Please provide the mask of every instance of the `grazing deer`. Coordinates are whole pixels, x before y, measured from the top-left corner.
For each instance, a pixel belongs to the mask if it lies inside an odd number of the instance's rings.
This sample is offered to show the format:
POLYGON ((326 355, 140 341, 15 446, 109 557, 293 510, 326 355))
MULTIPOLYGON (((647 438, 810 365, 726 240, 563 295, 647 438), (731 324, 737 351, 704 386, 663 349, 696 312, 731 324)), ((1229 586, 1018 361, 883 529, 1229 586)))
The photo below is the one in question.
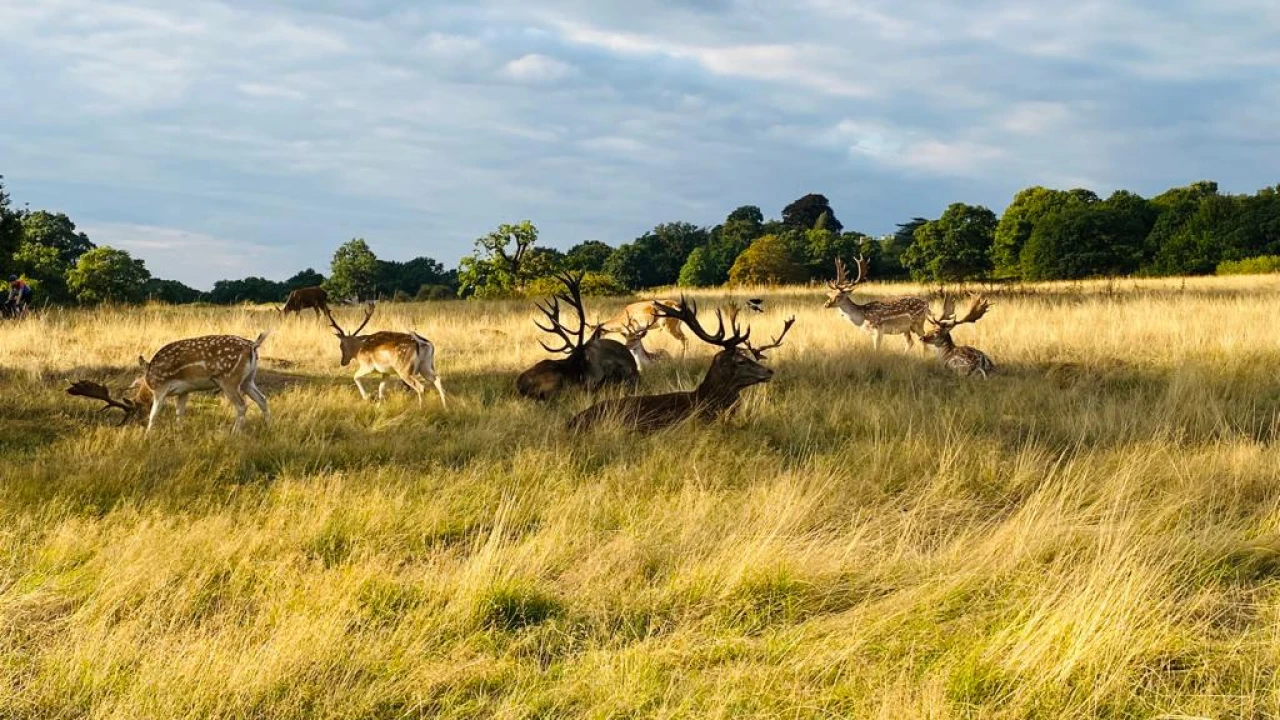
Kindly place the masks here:
POLYGON ((742 333, 732 317, 729 322, 732 334, 727 338, 723 312, 716 310, 719 327, 715 334, 705 332, 697 319, 697 305, 682 298, 675 308, 664 308, 662 312, 667 316, 679 319, 698 337, 708 343, 720 347, 700 385, 694 391, 611 399, 598 403, 580 413, 570 421, 569 428, 574 431, 586 430, 609 417, 639 431, 651 431, 677 424, 689 417, 712 420, 729 412, 737 405, 742 390, 753 385, 770 381, 774 371, 759 362, 765 359, 765 352, 779 346, 794 323, 795 317, 787 319, 780 335, 769 345, 754 347, 749 343, 750 329, 742 333))
POLYGON ((909 351, 914 345, 913 333, 918 336, 924 336, 924 324, 929 312, 928 301, 913 297, 904 297, 859 304, 852 299, 850 292, 858 285, 865 281, 869 262, 860 255, 856 260, 858 275, 855 280, 849 282, 843 260, 837 258, 835 262, 837 273, 836 281, 827 283, 830 289, 824 307, 837 309, 850 323, 873 335, 873 348, 879 350, 882 335, 905 335, 909 351))
POLYGON ((683 348, 687 340, 680 327, 680 320, 660 315, 659 308, 663 307, 672 308, 676 307, 677 301, 666 299, 653 299, 628 304, 613 317, 597 326, 603 334, 623 334, 629 323, 634 321, 649 328, 660 324, 665 331, 679 342, 683 348))
POLYGON ((231 432, 238 432, 242 427, 247 407, 244 396, 248 395, 262 411, 264 422, 269 424, 270 414, 266 399, 255 383, 258 364, 258 350, 269 333, 263 332, 253 341, 233 335, 213 335, 179 340, 163 346, 148 363, 141 355, 138 359, 143 370, 132 405, 141 408, 150 405, 146 432, 151 431, 167 397, 174 395, 178 423, 184 415, 188 394, 194 391, 220 390, 234 407, 237 416, 231 432))
POLYGON ((318 286, 310 286, 296 289, 290 292, 284 305, 281 309, 282 313, 298 312, 307 308, 313 309, 318 318, 323 310, 326 315, 330 312, 327 304, 328 294, 326 290, 318 286))
POLYGON ((543 359, 517 377, 517 390, 523 396, 541 400, 548 399, 567 387, 580 386, 592 392, 608 384, 624 384, 633 386, 639 381, 636 360, 622 343, 601 337, 602 326, 595 326, 588 338, 586 331, 588 327, 581 294, 581 274, 558 273, 555 277, 565 286, 567 291, 555 294, 547 304, 536 303, 537 307, 546 317, 549 324, 545 326, 535 320, 535 325, 543 331, 560 337, 561 345, 555 347, 539 342, 549 352, 567 354, 563 359, 543 359), (575 329, 569 329, 560 318, 561 302, 571 307, 577 316, 575 329))
POLYGON ((384 399, 387 376, 393 372, 407 385, 414 390, 421 405, 425 388, 418 375, 434 385, 439 394, 443 407, 448 407, 441 380, 434 367, 434 344, 414 331, 409 333, 382 331, 367 335, 359 335, 373 315, 376 306, 369 302, 363 320, 353 333, 346 333, 330 313, 326 314, 340 342, 341 366, 346 367, 354 360, 358 366, 353 379, 363 400, 370 397, 359 378, 377 371, 382 376, 378 388, 378 400, 384 399))
POLYGON ((935 348, 939 358, 944 366, 966 377, 976 372, 985 379, 995 368, 994 364, 986 354, 972 347, 955 345, 949 333, 958 325, 975 322, 984 316, 990 306, 983 296, 979 295, 974 298, 966 315, 960 320, 955 320, 954 299, 950 297, 945 298, 942 316, 936 319, 930 314, 928 320, 936 328, 922 338, 922 343, 935 348))
POLYGON ((118 425, 123 426, 136 417, 137 406, 134 401, 123 397, 118 400, 111 397, 109 389, 101 384, 86 380, 78 380, 65 390, 68 395, 77 396, 100 400, 106 404, 98 412, 105 411, 114 408, 121 409, 124 413, 118 425))
POLYGON ((651 351, 645 348, 642 341, 648 331, 652 328, 654 324, 642 325, 631 318, 622 331, 625 340, 624 345, 634 358, 638 368, 642 373, 646 367, 655 363, 667 360, 671 357, 666 351, 660 349, 651 351))

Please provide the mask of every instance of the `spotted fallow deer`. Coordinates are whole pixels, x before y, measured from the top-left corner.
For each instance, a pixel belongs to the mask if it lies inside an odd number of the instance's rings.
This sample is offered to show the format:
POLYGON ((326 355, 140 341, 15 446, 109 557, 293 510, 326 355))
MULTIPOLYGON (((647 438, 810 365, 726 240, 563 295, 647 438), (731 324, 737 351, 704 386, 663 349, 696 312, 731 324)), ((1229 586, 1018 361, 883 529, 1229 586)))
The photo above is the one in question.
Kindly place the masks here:
POLYGON ((966 316, 958 321, 955 317, 954 299, 948 296, 944 301, 943 312, 940 318, 929 317, 929 322, 936 328, 921 339, 923 344, 934 347, 943 365, 959 374, 966 376, 978 373, 985 379, 995 368, 994 364, 986 354, 972 347, 955 345, 950 335, 952 329, 961 324, 975 322, 984 316, 990 306, 983 296, 978 295, 972 301, 966 316))
POLYGON ((860 304, 854 301, 850 294, 855 287, 865 281, 869 262, 860 255, 856 260, 858 275, 855 280, 849 281, 844 263, 841 259, 836 258, 837 279, 833 282, 828 282, 829 291, 824 307, 837 309, 849 322, 872 335, 874 349, 879 350, 882 335, 905 335, 909 351, 914 345, 913 333, 918 336, 924 336, 924 326, 929 310, 927 301, 914 297, 902 297, 860 304))
POLYGON ((653 299, 628 304, 612 317, 596 326, 602 334, 619 334, 626 335, 625 331, 630 323, 635 323, 648 328, 660 326, 684 347, 688 340, 681 330, 681 320, 661 315, 660 308, 675 308, 678 301, 667 299, 653 299))
POLYGON ((259 358, 257 352, 269 333, 263 332, 253 341, 234 335, 211 335, 179 340, 163 346, 148 363, 142 356, 138 358, 143 374, 138 383, 133 403, 138 409, 150 405, 146 431, 151 431, 167 397, 175 395, 176 417, 181 423, 189 393, 195 391, 220 390, 234 407, 237 416, 231 432, 237 432, 242 428, 247 406, 243 395, 248 395, 262 411, 264 422, 269 424, 270 414, 265 396, 255 384, 259 358))
POLYGON ((417 394, 418 400, 422 404, 425 385, 416 377, 419 375, 434 386, 440 396, 442 407, 448 407, 441 380, 434 367, 434 344, 414 331, 409 333, 382 331, 366 335, 359 335, 373 315, 376 306, 369 302, 363 321, 353 333, 346 333, 331 314, 327 314, 339 340, 341 352, 341 366, 346 367, 354 360, 357 364, 354 380, 363 400, 370 397, 359 378, 376 372, 382 375, 378 388, 378 400, 383 399, 388 374, 394 373, 417 394))

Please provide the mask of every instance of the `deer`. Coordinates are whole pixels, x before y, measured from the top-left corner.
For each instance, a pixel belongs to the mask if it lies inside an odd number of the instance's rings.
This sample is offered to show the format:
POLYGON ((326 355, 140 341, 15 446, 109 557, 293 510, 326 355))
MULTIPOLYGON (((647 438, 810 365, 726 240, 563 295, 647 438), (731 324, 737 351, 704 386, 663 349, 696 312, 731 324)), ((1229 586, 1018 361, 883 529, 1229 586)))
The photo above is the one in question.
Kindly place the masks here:
POLYGON ((941 318, 934 318, 931 313, 928 319, 935 329, 921 338, 923 345, 935 347, 938 356, 944 366, 963 376, 969 376, 978 372, 985 380, 995 369, 994 363, 986 354, 975 348, 967 346, 957 346, 951 338, 951 331, 960 324, 973 323, 982 318, 991 306, 982 295, 977 295, 972 300, 967 314, 960 320, 955 319, 954 299, 950 297, 945 298, 941 318))
POLYGON ((835 261, 837 276, 835 281, 828 281, 829 292, 824 307, 835 308, 853 325, 872 335, 874 349, 879 351, 882 335, 905 335, 909 351, 914 345, 913 333, 918 336, 924 336, 924 324, 929 312, 928 301, 914 297, 902 297, 860 304, 851 299, 850 292, 866 279, 869 262, 861 255, 856 259, 858 277, 849 282, 844 261, 838 257, 835 261))
POLYGON ((311 286, 296 289, 290 292, 284 305, 280 310, 282 313, 299 312, 307 308, 313 309, 318 318, 322 313, 329 314, 329 309, 327 304, 328 294, 324 288, 317 286, 311 286))
POLYGON ((137 358, 144 374, 135 382, 136 394, 132 400, 113 400, 104 386, 88 381, 79 381, 67 390, 68 394, 103 400, 107 405, 104 409, 115 407, 125 410, 126 415, 120 424, 128 422, 138 410, 150 405, 145 432, 150 433, 166 399, 171 395, 175 397, 177 423, 181 424, 189 393, 196 391, 220 390, 234 407, 237 416, 231 432, 240 432, 248 408, 243 395, 248 395, 260 408, 265 423, 270 425, 270 414, 266 398, 256 385, 256 375, 259 359, 258 350, 269 334, 264 331, 253 341, 235 335, 211 335, 179 340, 161 347, 149 362, 143 357, 137 358))
POLYGON ((727 331, 722 310, 717 309, 718 330, 714 333, 707 332, 698 321, 696 304, 682 297, 675 308, 664 308, 661 312, 666 316, 681 320, 698 339, 722 349, 713 357, 710 367, 698 387, 691 391, 610 399, 597 403, 578 414, 569 423, 569 430, 574 432, 585 431, 610 417, 637 431, 647 432, 669 427, 691 418, 710 421, 728 414, 736 408, 743 390, 754 385, 768 382, 775 372, 761 363, 766 357, 766 352, 780 346, 795 321, 794 316, 785 321, 782 332, 767 345, 757 347, 750 344, 750 329, 741 332, 735 318, 730 318, 727 331))
POLYGON ((561 343, 554 347, 542 341, 538 342, 550 353, 563 354, 567 357, 542 360, 518 376, 516 383, 518 393, 522 396, 540 400, 549 399, 566 388, 578 386, 592 392, 608 385, 626 385, 634 387, 640 374, 635 359, 622 343, 602 337, 602 325, 588 325, 581 295, 582 274, 558 273, 554 276, 564 285, 565 290, 556 294, 546 303, 534 303, 549 323, 545 326, 535 319, 534 324, 544 332, 558 337, 561 343), (576 313, 576 326, 571 329, 561 317, 561 302, 576 313))
POLYGON ((597 326, 603 334, 621 334, 625 336, 625 330, 632 321, 651 327, 660 324, 663 329, 684 347, 687 340, 680 327, 680 320, 659 316, 658 309, 662 307, 674 308, 678 301, 667 299, 652 299, 628 304, 615 315, 597 326))
POLYGON ((384 399, 387 376, 393 373, 416 393, 419 404, 422 405, 425 385, 418 379, 419 375, 435 387, 441 400, 442 408, 447 408, 447 402, 441 379, 435 368, 435 349, 433 343, 415 331, 408 332, 381 331, 366 335, 360 334, 374 314, 375 306, 371 301, 367 306, 363 320, 354 332, 348 333, 340 326, 330 312, 325 312, 339 340, 341 355, 340 365, 347 368, 354 360, 358 366, 353 378, 363 400, 370 400, 370 395, 361 382, 362 377, 376 372, 381 374, 377 398, 380 402, 384 399))
POLYGON ((642 325, 630 318, 622 330, 625 341, 624 345, 634 358, 639 371, 643 372, 645 368, 652 364, 670 359, 670 354, 663 350, 659 349, 651 351, 644 347, 642 340, 655 323, 642 325))

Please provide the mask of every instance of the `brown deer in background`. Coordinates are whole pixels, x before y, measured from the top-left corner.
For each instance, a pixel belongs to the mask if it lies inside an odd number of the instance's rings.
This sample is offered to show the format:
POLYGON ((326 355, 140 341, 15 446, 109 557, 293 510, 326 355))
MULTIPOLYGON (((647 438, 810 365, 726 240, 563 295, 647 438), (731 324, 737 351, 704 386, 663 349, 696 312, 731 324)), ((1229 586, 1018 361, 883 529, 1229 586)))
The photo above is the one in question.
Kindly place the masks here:
POLYGON ((307 308, 313 308, 318 318, 322 312, 327 315, 330 311, 327 304, 328 294, 326 290, 318 286, 310 286, 296 289, 290 292, 284 305, 281 309, 282 313, 298 312, 307 308))
POLYGON ((667 299, 653 299, 628 304, 615 315, 597 326, 603 334, 621 334, 625 336, 628 325, 634 322, 647 328, 659 325, 670 335, 681 343, 682 349, 688 340, 681 330, 680 321, 674 318, 666 317, 659 314, 659 307, 675 308, 678 301, 667 299))
POLYGON ((982 295, 974 296, 967 313, 962 319, 956 320, 955 316, 954 299, 950 297, 945 298, 941 317, 935 319, 931 314, 928 321, 936 328, 921 339, 925 345, 934 347, 943 365, 959 374, 966 376, 978 373, 985 379, 995 368, 994 364, 986 354, 972 347, 955 345, 950 335, 952 329, 961 324, 975 322, 985 315, 990 306, 982 295))
POLYGON ((849 282, 844 263, 840 258, 835 260, 837 275, 836 281, 827 283, 830 289, 824 307, 837 309, 849 322, 872 335, 874 349, 879 350, 882 335, 905 335, 909 350, 914 346, 913 333, 918 336, 924 336, 924 324, 929 312, 928 302, 920 298, 904 297, 858 304, 849 295, 855 287, 865 281, 869 263, 860 255, 856 260, 858 277, 849 282))
POLYGON ((419 375, 436 388, 441 399, 442 407, 447 407, 446 396, 434 364, 435 347, 429 340, 413 331, 409 333, 382 331, 367 335, 359 335, 373 315, 376 306, 369 302, 363 320, 353 333, 346 333, 329 312, 325 312, 340 341, 341 366, 346 367, 354 360, 357 364, 354 380, 362 398, 368 401, 369 395, 359 378, 375 372, 382 374, 378 389, 378 400, 384 399, 387 376, 393 372, 417 394, 419 404, 423 402, 424 384, 418 379, 419 375))
POLYGON ((664 308, 661 312, 684 323, 694 334, 705 342, 720 347, 700 385, 693 391, 605 400, 581 412, 570 421, 569 428, 575 431, 584 430, 610 418, 639 431, 651 431, 677 424, 692 417, 710 421, 729 412, 738 404, 741 391, 750 386, 769 381, 774 372, 760 363, 765 357, 765 352, 779 346, 794 323, 795 317, 787 319, 780 335, 769 345, 754 347, 749 343, 750 329, 742 333, 733 317, 729 322, 731 333, 727 338, 723 312, 716 310, 719 327, 714 334, 706 332, 698 322, 696 304, 682 298, 675 308, 664 308))
POLYGON ((622 343, 601 337, 601 326, 596 326, 587 337, 588 325, 581 295, 581 274, 558 273, 555 277, 565 286, 565 291, 554 295, 547 304, 537 303, 537 307, 548 320, 548 326, 534 321, 538 328, 559 338, 561 343, 556 348, 539 341, 548 352, 566 354, 565 358, 541 360, 517 378, 517 391, 523 396, 541 400, 550 398, 568 387, 580 386, 592 392, 606 385, 619 384, 634 386, 638 380, 638 370, 635 359, 622 343), (576 313, 576 327, 569 329, 560 317, 562 301, 576 313))

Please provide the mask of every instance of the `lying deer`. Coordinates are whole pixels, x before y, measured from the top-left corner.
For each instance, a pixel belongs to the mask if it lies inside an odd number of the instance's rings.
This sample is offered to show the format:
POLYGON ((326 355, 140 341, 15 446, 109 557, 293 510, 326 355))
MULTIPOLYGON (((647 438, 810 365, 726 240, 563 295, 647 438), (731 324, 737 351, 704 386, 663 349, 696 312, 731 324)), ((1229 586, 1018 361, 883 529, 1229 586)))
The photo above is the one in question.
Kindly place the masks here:
POLYGON ((176 416, 180 424, 189 394, 194 391, 220 390, 236 409, 236 419, 231 431, 238 432, 242 427, 247 407, 243 396, 247 394, 260 408, 265 422, 269 424, 270 415, 266 399, 255 383, 259 348, 269 333, 263 332, 253 341, 233 335, 213 335, 179 340, 163 346, 148 363, 142 356, 138 359, 143 371, 133 400, 112 401, 106 387, 87 381, 79 381, 66 391, 70 394, 102 400, 110 407, 118 407, 126 411, 125 422, 132 418, 137 409, 150 405, 146 431, 151 431, 165 401, 170 395, 175 396, 176 416))
POLYGON ((671 356, 665 351, 660 349, 651 351, 644 347, 642 340, 654 324, 642 325, 634 320, 629 320, 621 332, 625 340, 624 345, 634 358, 638 369, 643 372, 645 368, 657 362, 668 360, 671 356))
POLYGON ((439 394, 443 407, 448 407, 441 380, 434 367, 434 344, 414 331, 409 333, 382 331, 367 335, 358 334, 369 323, 375 309, 374 303, 369 303, 363 320, 353 333, 346 333, 330 313, 326 314, 340 342, 341 366, 346 367, 354 360, 358 366, 353 379, 363 400, 369 400, 369 395, 359 378, 376 372, 382 375, 378 388, 378 400, 384 399, 387 376, 393 372, 417 394, 418 402, 422 404, 425 385, 418 379, 418 375, 434 385, 439 394))
POLYGON ((546 304, 537 303, 537 308, 547 318, 548 326, 534 321, 540 330, 558 337, 561 343, 555 347, 539 342, 548 352, 565 354, 564 358, 543 359, 517 377, 517 390, 520 395, 540 400, 548 399, 569 387, 581 387, 591 392, 611 384, 635 385, 638 380, 637 361, 622 343, 601 337, 602 326, 595 326, 589 335, 581 292, 582 274, 559 273, 555 276, 565 287, 565 291, 554 295, 546 304), (570 307, 577 319, 567 326, 561 316, 561 302, 570 307))
POLYGON ((837 309, 850 323, 873 335, 873 348, 879 349, 882 335, 905 335, 909 351, 914 345, 913 333, 918 336, 924 336, 924 324, 929 312, 928 301, 913 297, 903 297, 860 304, 853 300, 850 293, 855 287, 865 281, 869 262, 860 255, 856 260, 859 275, 852 281, 848 280, 844 262, 837 258, 835 262, 837 273, 836 281, 827 283, 830 289, 824 307, 837 309))
POLYGON ((665 316, 680 320, 698 337, 708 343, 720 347, 700 385, 693 391, 605 400, 581 412, 570 421, 569 428, 574 431, 585 430, 606 419, 613 418, 625 425, 640 431, 651 431, 677 424, 691 416, 710 421, 729 412, 737 405, 741 391, 753 385, 769 381, 774 372, 760 363, 767 351, 780 346, 795 321, 794 317, 787 320, 780 335, 774 338, 771 344, 756 348, 749 343, 750 330, 741 332, 733 318, 729 323, 732 334, 727 338, 723 313, 717 309, 718 330, 714 334, 706 332, 698 322, 696 304, 682 298, 675 308, 665 308, 661 311, 665 316))
POLYGON ((985 379, 995 368, 994 364, 986 354, 972 347, 955 345, 950 335, 952 329, 961 324, 975 322, 984 316, 990 306, 983 296, 979 295, 972 300, 968 313, 960 320, 955 320, 954 299, 950 297, 945 298, 942 316, 936 319, 930 314, 928 320, 936 329, 921 338, 923 344, 934 347, 943 365, 964 376, 971 375, 976 372, 985 379))

